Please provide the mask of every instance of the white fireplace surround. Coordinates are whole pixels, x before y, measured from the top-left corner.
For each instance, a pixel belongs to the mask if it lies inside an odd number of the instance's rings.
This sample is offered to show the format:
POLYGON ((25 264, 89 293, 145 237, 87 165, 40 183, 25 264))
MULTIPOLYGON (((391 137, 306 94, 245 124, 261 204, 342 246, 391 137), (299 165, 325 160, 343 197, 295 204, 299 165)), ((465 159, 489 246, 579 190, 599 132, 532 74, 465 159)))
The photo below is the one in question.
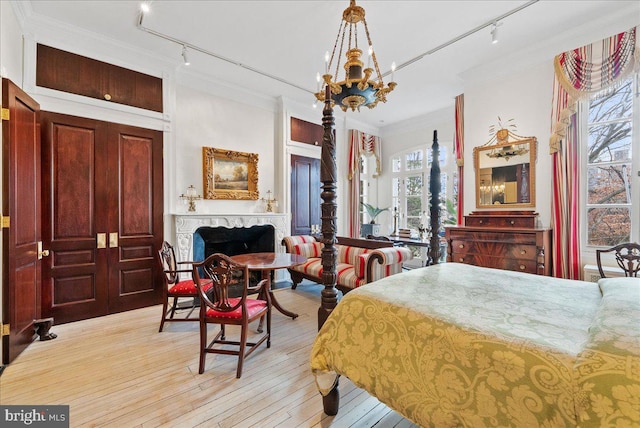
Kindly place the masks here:
MULTIPOLYGON (((284 246, 281 245, 282 240, 287 234, 290 221, 288 214, 282 213, 262 213, 240 214, 199 214, 201 213, 187 214, 174 214, 175 246, 178 253, 177 260, 192 260, 194 256, 193 253, 193 234, 199 228, 204 226, 213 227, 226 227, 230 228, 241 227, 250 227, 256 225, 264 225, 271 224, 275 229, 275 243, 274 247, 276 252, 281 253, 285 252, 284 246)), ((275 281, 285 279, 289 276, 282 269, 276 272, 275 281)))

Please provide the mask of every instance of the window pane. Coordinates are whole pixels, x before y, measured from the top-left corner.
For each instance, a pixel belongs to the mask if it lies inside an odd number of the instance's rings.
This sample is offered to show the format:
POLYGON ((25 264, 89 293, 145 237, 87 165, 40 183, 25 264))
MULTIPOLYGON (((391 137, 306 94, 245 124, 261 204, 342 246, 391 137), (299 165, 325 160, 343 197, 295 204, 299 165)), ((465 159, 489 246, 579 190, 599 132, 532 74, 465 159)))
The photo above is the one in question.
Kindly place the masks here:
POLYGON ((392 196, 393 198, 397 198, 399 196, 400 190, 400 180, 398 177, 394 177, 392 180, 392 196))
POLYGON ((407 227, 416 227, 419 223, 419 218, 423 209, 422 200, 422 190, 423 184, 422 175, 418 175, 414 176, 410 176, 406 178, 406 188, 405 188, 407 207, 407 227))
MULTIPOLYGON (((446 148, 443 146, 439 146, 439 166, 441 167, 446 166, 447 159, 448 157, 446 148)), ((433 156, 433 152, 430 148, 427 151, 427 160, 428 166, 430 169, 432 162, 433 156)))
POLYGON ((400 178, 394 176, 391 180, 391 207, 394 208, 399 208, 400 198, 399 200, 400 192, 400 178))
POLYGON ((631 163, 626 164, 612 165, 602 167, 594 166, 588 167, 588 204, 622 204, 631 203, 631 190, 630 186, 631 180, 631 163))
POLYGON ((440 193, 441 197, 446 197, 446 193, 448 176, 447 173, 441 173, 441 186, 440 193))
POLYGON ((624 117, 630 118, 633 112, 632 105, 632 83, 633 79, 629 78, 624 85, 619 87, 613 92, 605 96, 590 101, 589 116, 588 123, 596 123, 624 117))
POLYGON ((408 171, 415 170, 419 170, 423 168, 423 150, 418 150, 413 152, 406 154, 406 170, 408 171))
POLYGON ((589 131, 588 162, 590 164, 594 163, 631 160, 632 152, 631 148, 632 134, 631 121, 621 121, 605 124, 590 126, 589 131))
POLYGON ((393 158, 392 159, 392 172, 400 172, 401 170, 401 160, 399 157, 395 157, 393 158))
POLYGON ((368 167, 369 167, 368 163, 369 163, 367 158, 363 156, 360 156, 360 173, 363 174, 368 174, 368 167))
POLYGON ((615 208, 593 208, 588 210, 588 230, 587 235, 588 245, 604 246, 610 247, 621 243, 630 241, 630 230, 631 226, 630 209, 622 207, 615 208))

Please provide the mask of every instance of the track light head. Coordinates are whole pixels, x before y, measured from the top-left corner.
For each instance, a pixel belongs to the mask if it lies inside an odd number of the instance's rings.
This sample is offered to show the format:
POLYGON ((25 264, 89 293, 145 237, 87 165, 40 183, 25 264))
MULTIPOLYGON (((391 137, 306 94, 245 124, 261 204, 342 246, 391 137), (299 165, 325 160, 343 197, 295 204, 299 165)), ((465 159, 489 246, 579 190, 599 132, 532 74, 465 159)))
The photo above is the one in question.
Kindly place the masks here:
POLYGON ((190 62, 188 58, 186 45, 183 45, 182 54, 183 59, 184 61, 184 65, 188 66, 189 64, 190 66, 190 62))
POLYGON ((142 13, 146 14, 149 13, 150 9, 150 3, 146 1, 143 1, 140 5, 140 9, 142 13))
POLYGON ((502 23, 500 22, 494 22, 492 25, 491 33, 492 39, 492 44, 496 44, 499 42, 498 35, 498 27, 502 25, 502 23))

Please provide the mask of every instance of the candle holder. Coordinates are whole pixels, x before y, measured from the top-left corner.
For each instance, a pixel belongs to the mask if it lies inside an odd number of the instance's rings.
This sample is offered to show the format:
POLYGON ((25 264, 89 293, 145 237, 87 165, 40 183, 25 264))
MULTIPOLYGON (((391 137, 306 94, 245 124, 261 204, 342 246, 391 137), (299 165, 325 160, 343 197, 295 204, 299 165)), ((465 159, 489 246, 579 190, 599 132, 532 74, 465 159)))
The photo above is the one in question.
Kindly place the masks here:
POLYGON ((196 190, 194 186, 190 185, 187 189, 186 193, 180 195, 180 198, 188 202, 188 211, 191 212, 195 212, 196 210, 196 206, 195 201, 203 198, 199 195, 198 195, 196 190))
POLYGON ((393 220, 393 231, 390 236, 398 236, 398 221, 399 217, 398 208, 396 207, 394 207, 393 220))
POLYGON ((271 198, 271 194, 272 194, 271 190, 269 190, 265 193, 267 193, 267 197, 265 198, 261 198, 262 201, 266 203, 266 212, 273 212, 273 208, 278 206, 277 205, 277 201, 275 198, 271 198))

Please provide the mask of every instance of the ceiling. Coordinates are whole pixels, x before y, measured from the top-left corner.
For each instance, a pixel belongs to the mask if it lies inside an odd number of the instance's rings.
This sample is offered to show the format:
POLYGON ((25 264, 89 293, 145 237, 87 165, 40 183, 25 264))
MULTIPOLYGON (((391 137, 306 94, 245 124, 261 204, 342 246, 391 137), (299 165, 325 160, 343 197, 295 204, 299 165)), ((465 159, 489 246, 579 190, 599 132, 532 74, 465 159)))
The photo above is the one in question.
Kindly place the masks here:
MULTIPOLYGON (((382 73, 389 73, 392 61, 399 66, 393 78, 399 85, 388 97, 388 102, 370 110, 365 108, 358 114, 358 120, 379 128, 453 106, 455 96, 463 92, 467 81, 503 76, 516 69, 552 59, 555 54, 602 38, 640 23, 640 3, 636 1, 503 1, 385 1, 363 0, 356 3, 364 8, 371 38, 382 73), (497 18, 509 14, 499 27, 499 43, 491 44, 491 23, 497 18), (402 65, 417 58, 412 64, 402 65)), ((57 1, 31 0, 26 8, 28 18, 51 20, 98 34, 102 38, 175 62, 176 73, 202 75, 233 87, 237 85, 252 93, 273 97, 281 96, 308 106, 313 105, 317 72, 324 72, 324 52, 333 49, 343 10, 348 6, 348 0, 332 1, 180 1, 158 0, 151 2, 151 9, 139 26, 140 1, 57 1), (144 28, 231 60, 227 61, 188 49, 191 66, 182 65, 182 45, 142 30, 144 28), (240 63, 259 72, 255 72, 233 63, 240 63)))

